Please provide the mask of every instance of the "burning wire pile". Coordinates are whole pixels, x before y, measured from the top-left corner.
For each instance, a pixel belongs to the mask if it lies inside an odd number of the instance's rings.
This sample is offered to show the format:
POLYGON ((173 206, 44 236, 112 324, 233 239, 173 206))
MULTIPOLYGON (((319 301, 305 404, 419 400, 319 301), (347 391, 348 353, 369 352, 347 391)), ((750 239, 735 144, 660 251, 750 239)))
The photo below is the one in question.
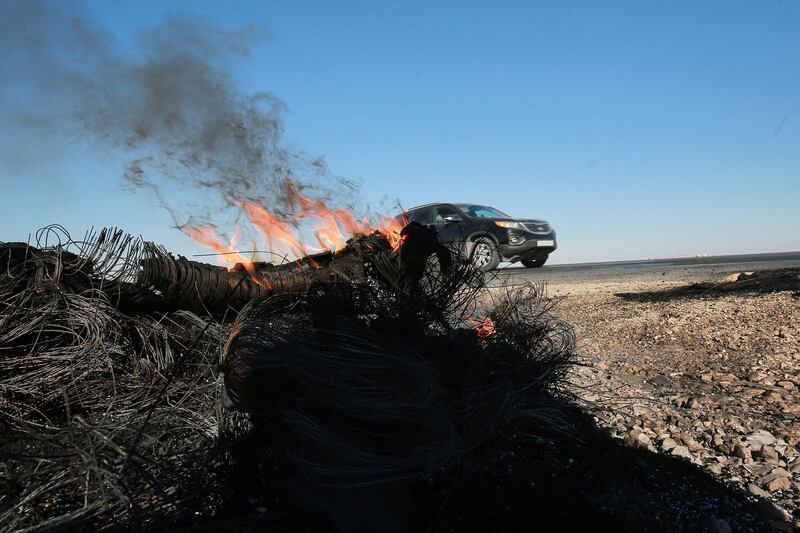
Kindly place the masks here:
MULTIPOLYGON (((108 230, 76 243, 53 227, 42 232, 37 246, 0 245, 0 430, 1 471, 0 522, 6 530, 30 527, 148 526, 195 523, 252 505, 255 519, 273 523, 308 505, 298 493, 316 494, 328 487, 373 487, 377 492, 400 483, 414 498, 430 484, 472 473, 491 462, 493 445, 521 419, 532 420, 546 433, 560 424, 549 405, 575 356, 573 331, 550 314, 552 304, 537 287, 488 290, 483 274, 439 244, 432 229, 412 223, 404 228, 398 248, 378 233, 353 237, 339 253, 320 254, 286 266, 263 264, 229 270, 172 258, 164 250, 108 230)), ((330 522, 343 526, 342 517, 328 516, 330 522)), ((329 512, 323 495, 320 512, 329 512)))
POLYGON ((47 228, 39 233, 39 246, 5 245, 0 253, 3 271, 0 280, 0 451, 0 523, 5 531, 33 527, 84 527, 159 513, 168 516, 177 512, 176 504, 191 491, 187 479, 194 475, 183 467, 193 454, 211 448, 219 436, 218 391, 214 376, 214 363, 225 331, 218 322, 208 324, 187 310, 128 317, 115 308, 120 285, 130 280, 143 256, 143 244, 117 231, 103 231, 77 243, 58 228, 47 228))

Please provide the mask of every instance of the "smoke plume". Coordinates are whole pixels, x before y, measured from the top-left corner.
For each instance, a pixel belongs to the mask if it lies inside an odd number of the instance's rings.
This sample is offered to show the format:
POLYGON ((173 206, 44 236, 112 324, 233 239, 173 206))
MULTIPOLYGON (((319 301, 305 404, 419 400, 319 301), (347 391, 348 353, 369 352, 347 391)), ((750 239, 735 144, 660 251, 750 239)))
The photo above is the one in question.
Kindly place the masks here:
MULTIPOLYGON (((89 21, 78 4, 5 0, 0 5, 0 121, 12 124, 15 139, 58 135, 74 137, 128 154, 130 160, 123 172, 124 183, 132 190, 151 189, 180 226, 191 215, 195 222, 224 224, 225 214, 234 215, 233 202, 246 198, 276 212, 287 208, 285 184, 291 179, 306 195, 347 205, 357 191, 355 183, 330 175, 323 159, 287 147, 283 139, 284 102, 266 92, 248 94, 239 88, 230 68, 247 57, 252 46, 264 38, 265 29, 252 25, 229 31, 199 17, 166 16, 158 26, 138 31, 133 50, 127 50, 111 35, 89 21), (198 205, 188 199, 202 197, 198 205)), ((14 144, 2 147, 3 152, 16 153, 14 144)))

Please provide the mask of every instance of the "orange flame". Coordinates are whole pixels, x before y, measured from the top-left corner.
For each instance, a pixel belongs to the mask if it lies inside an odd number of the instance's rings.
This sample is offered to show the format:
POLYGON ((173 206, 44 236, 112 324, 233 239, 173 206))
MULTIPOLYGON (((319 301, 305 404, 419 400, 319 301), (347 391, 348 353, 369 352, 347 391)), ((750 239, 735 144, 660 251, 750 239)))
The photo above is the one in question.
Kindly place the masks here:
POLYGON ((200 226, 196 227, 185 225, 178 227, 197 242, 219 253, 219 257, 222 262, 232 265, 228 270, 233 270, 233 266, 238 263, 242 264, 248 273, 251 279, 256 283, 266 287, 271 288, 268 282, 256 275, 253 259, 255 256, 255 246, 250 259, 235 249, 241 236, 240 228, 237 226, 234 235, 230 240, 229 244, 225 244, 222 239, 218 234, 216 228, 212 226, 200 226))
POLYGON ((248 219, 262 237, 270 250, 280 249, 282 245, 288 246, 289 252, 299 258, 308 255, 309 253, 302 241, 294 236, 294 231, 292 225, 282 220, 261 207, 249 201, 244 200, 238 203, 245 212, 248 219))
MULTIPOLYGON (((248 200, 241 200, 236 203, 244 212, 248 220, 259 234, 268 250, 290 259, 298 260, 316 252, 342 250, 347 244, 348 239, 360 234, 366 235, 377 232, 386 238, 393 250, 397 250, 403 242, 400 232, 408 221, 404 212, 401 217, 385 217, 373 226, 368 219, 358 220, 348 209, 331 209, 324 202, 304 196, 292 181, 286 180, 284 184, 287 203, 292 213, 279 216, 248 200), (301 223, 305 220, 316 221, 311 230, 319 248, 305 244, 301 236, 301 223)), ((240 237, 238 226, 233 239, 227 245, 213 226, 191 226, 185 225, 180 228, 198 243, 219 253, 222 261, 228 264, 242 263, 255 281, 265 283, 255 276, 255 243, 251 259, 247 258, 235 249, 240 237)))
POLYGON ((387 239, 393 250, 397 250, 403 241, 403 237, 401 235, 401 231, 408 223, 407 217, 404 212, 400 218, 400 219, 393 217, 386 217, 379 222, 377 231, 387 239))
POLYGON ((487 339, 492 336, 496 334, 495 326, 494 322, 490 317, 486 317, 481 320, 476 320, 471 316, 467 317, 474 327, 475 327, 477 335, 482 339, 487 339))
POLYGON ((301 194, 293 182, 287 180, 286 186, 288 204, 296 209, 296 218, 300 220, 311 217, 317 219, 318 223, 313 229, 316 239, 322 250, 330 250, 334 251, 345 247, 347 242, 345 235, 353 236, 370 232, 368 220, 357 221, 350 211, 343 209, 330 209, 321 200, 315 200, 301 194), (344 229, 344 235, 340 229, 344 229))

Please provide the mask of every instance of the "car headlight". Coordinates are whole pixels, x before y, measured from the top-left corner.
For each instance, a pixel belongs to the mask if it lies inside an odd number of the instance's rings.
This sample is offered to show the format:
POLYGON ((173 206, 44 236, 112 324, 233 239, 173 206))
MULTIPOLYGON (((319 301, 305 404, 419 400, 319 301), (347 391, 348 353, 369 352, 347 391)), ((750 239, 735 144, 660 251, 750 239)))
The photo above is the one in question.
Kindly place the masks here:
POLYGON ((523 225, 520 222, 506 221, 499 220, 494 222, 496 225, 502 227, 512 229, 525 229, 523 225))

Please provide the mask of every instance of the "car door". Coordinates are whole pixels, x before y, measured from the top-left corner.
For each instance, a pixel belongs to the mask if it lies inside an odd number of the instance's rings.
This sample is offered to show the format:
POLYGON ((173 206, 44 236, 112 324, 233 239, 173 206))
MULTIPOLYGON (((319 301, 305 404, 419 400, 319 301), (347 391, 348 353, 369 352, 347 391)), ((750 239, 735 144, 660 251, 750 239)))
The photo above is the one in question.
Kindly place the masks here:
POLYGON ((440 241, 446 244, 456 251, 463 252, 463 245, 465 238, 465 218, 463 213, 454 206, 450 204, 438 204, 432 207, 432 217, 431 224, 436 228, 440 241))

